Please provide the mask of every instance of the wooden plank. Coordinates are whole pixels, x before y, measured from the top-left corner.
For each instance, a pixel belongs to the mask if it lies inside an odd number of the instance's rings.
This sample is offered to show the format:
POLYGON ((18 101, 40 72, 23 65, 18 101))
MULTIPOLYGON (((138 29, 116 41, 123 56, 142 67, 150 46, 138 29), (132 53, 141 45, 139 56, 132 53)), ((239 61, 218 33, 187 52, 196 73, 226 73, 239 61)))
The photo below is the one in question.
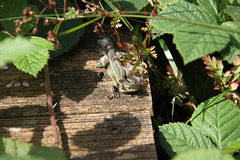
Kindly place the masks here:
MULTIPOLYGON (((81 157, 85 157, 85 159, 157 159, 153 136, 151 120, 151 110, 152 104, 148 80, 147 77, 139 92, 135 94, 121 94, 119 99, 110 100, 107 96, 112 93, 110 90, 113 83, 108 76, 104 76, 103 80, 98 81, 98 72, 106 72, 106 69, 96 68, 94 66, 99 58, 100 47, 96 46, 96 37, 88 34, 80 43, 82 47, 76 47, 64 55, 51 61, 50 68, 51 87, 54 95, 54 103, 56 103, 55 113, 59 129, 61 132, 60 139, 63 149, 67 156, 73 159, 81 157)), ((16 70, 12 65, 9 69, 0 71, 0 136, 9 137, 27 142, 31 142, 38 145, 47 146, 54 146, 52 129, 50 123, 48 111, 46 104, 45 87, 41 86, 44 81, 44 76, 41 72, 37 79, 16 70), (13 81, 13 84, 19 83, 28 82, 30 86, 10 87, 5 86, 13 81)))
MULTIPOLYGON (((151 122, 149 112, 143 111, 142 112, 122 113, 112 113, 90 114, 57 116, 58 121, 58 125, 61 131, 65 130, 67 138, 62 141, 64 150, 72 159, 81 156, 94 157, 102 154, 108 157, 119 156, 125 153, 130 153, 136 157, 141 158, 145 157, 152 158, 157 156, 147 154, 148 150, 153 152, 155 147, 153 137, 151 130, 151 122), (112 154, 107 155, 108 152, 112 154)), ((53 146, 54 144, 51 125, 50 127, 49 117, 35 117, 34 119, 28 115, 28 118, 23 116, 20 118, 12 118, 0 119, 1 127, 1 137, 5 132, 5 137, 7 132, 11 138, 46 146, 53 146)), ((42 110, 43 107, 31 106, 42 110)), ((1 109, 1 115, 5 112, 1 109)), ((28 107, 30 113, 32 108, 28 107)))

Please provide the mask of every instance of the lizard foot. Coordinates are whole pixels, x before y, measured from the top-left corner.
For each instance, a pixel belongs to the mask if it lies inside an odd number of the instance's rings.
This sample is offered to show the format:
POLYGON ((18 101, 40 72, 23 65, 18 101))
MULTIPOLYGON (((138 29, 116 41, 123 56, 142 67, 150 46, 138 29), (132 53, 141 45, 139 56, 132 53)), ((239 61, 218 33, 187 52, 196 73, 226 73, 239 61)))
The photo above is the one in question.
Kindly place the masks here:
POLYGON ((119 98, 120 96, 119 89, 115 86, 112 87, 113 91, 112 95, 110 95, 107 97, 111 100, 115 98, 119 98))

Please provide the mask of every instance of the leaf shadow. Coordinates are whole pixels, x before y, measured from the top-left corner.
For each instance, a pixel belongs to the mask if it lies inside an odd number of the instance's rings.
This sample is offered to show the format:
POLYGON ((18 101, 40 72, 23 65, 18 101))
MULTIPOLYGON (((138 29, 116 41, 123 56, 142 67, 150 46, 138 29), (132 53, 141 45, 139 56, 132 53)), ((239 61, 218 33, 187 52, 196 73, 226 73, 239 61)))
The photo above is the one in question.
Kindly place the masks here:
MULTIPOLYGON (((44 133, 46 127, 50 126, 51 125, 50 120, 48 109, 48 108, 43 106, 37 105, 27 105, 22 107, 18 106, 14 106, 6 109, 1 109, 0 112, 0 118, 1 116, 0 122, 1 126, 0 127, 0 137, 11 137, 11 135, 21 133, 28 135, 27 133, 33 132, 33 134, 29 142, 39 146, 43 143, 41 142, 44 137, 43 133, 44 133), (22 131, 22 129, 28 129, 28 131, 22 131)), ((66 118, 65 114, 60 111, 56 106, 55 111, 55 116, 57 120, 57 124, 61 132, 62 148, 63 146, 64 151, 68 153, 69 149, 68 144, 64 139, 66 139, 66 135, 65 130, 66 130, 63 124, 63 120, 66 118)), ((21 136, 20 134, 21 138, 27 137, 29 136, 21 136)))
MULTIPOLYGON (((85 156, 81 156, 70 159, 72 160, 78 160, 103 159, 120 159, 124 160, 131 159, 157 159, 156 153, 152 153, 153 150, 155 150, 155 144, 148 144, 144 145, 140 145, 133 147, 129 149, 124 150, 120 152, 112 151, 106 151, 89 154, 85 156), (136 152, 137 151, 139 152, 136 152)), ((168 158, 163 156, 160 158, 168 158)))
POLYGON ((111 150, 111 149, 115 149, 126 144, 131 140, 135 138, 141 131, 141 124, 138 119, 131 114, 129 113, 119 113, 119 114, 111 116, 111 117, 104 118, 103 122, 100 122, 95 125, 94 125, 93 129, 81 131, 77 132, 77 133, 73 138, 74 144, 80 148, 85 148, 89 150, 90 151, 97 151, 99 152, 111 150))
MULTIPOLYGON (((72 140, 75 146, 77 146, 81 150, 85 150, 87 149, 90 154, 88 154, 82 159, 90 159, 94 157, 99 159, 99 157, 101 157, 105 159, 108 158, 112 158, 119 155, 120 154, 116 151, 112 151, 122 147, 127 144, 137 136, 139 135, 142 129, 141 128, 141 124, 138 119, 131 114, 129 113, 118 113, 120 114, 113 115, 110 117, 105 118, 102 122, 97 123, 92 129, 87 130, 79 131, 73 136, 72 140)), ((132 149, 121 151, 121 154, 128 152, 133 153, 135 149, 133 149, 134 147, 132 149)), ((78 158, 74 158, 72 159, 77 160, 78 158)), ((155 147, 154 143, 153 145, 152 143, 153 146, 155 147)), ((79 158, 81 158, 80 154, 79 158)), ((143 150, 145 149, 140 149, 143 150)))

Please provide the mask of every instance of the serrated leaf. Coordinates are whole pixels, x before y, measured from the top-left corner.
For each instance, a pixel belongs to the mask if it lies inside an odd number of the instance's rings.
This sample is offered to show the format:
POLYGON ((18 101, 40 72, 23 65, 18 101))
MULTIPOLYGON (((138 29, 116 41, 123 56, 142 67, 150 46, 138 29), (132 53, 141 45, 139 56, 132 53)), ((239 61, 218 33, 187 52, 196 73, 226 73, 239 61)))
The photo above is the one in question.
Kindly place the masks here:
POLYGON ((0 41, 0 67, 2 67, 6 65, 8 63, 12 62, 16 60, 20 57, 28 53, 34 52, 34 51, 37 47, 37 45, 30 43, 29 39, 21 36, 17 36, 16 38, 12 38, 10 37, 6 38, 2 41, 0 41))
POLYGON ((233 158, 229 155, 224 154, 220 151, 215 149, 205 150, 207 149, 203 149, 199 150, 193 151, 181 153, 177 155, 177 156, 172 159, 175 160, 234 160, 234 158, 233 158))
POLYGON ((233 5, 227 5, 227 8, 223 11, 225 12, 232 17, 234 21, 239 22, 240 20, 240 7, 233 5))
POLYGON ((233 42, 236 40, 232 40, 230 44, 223 50, 220 52, 220 53, 224 60, 228 60, 226 61, 230 64, 232 64, 235 59, 236 56, 239 55, 240 55, 240 49, 236 47, 236 46, 240 45, 233 42))
POLYGON ((180 2, 174 5, 169 6, 163 11, 159 13, 159 18, 151 19, 150 23, 153 28, 152 32, 157 34, 154 38, 165 33, 170 33, 174 34, 174 42, 179 50, 183 58, 185 64, 202 57, 203 56, 210 54, 216 51, 219 51, 226 47, 230 40, 229 32, 217 29, 224 20, 220 3, 210 0, 205 1, 203 0, 198 0, 200 5, 196 5, 192 3, 186 2, 180 2))
POLYGON ((216 96, 200 104, 194 112, 191 119, 193 127, 197 127, 202 129, 207 135, 211 137, 213 141, 217 144, 218 149, 223 149, 227 147, 228 143, 240 137, 240 110, 235 103, 230 100, 228 100, 221 96, 216 96))
POLYGON ((222 8, 220 2, 217 0, 197 0, 197 1, 201 6, 204 10, 205 8, 205 12, 209 13, 209 16, 213 17, 211 18, 213 19, 220 23, 222 22, 223 15, 222 12, 222 8))
POLYGON ((176 32, 173 40, 181 54, 185 64, 202 57, 212 53, 216 51, 220 51, 225 48, 230 41, 230 36, 228 32, 208 27, 198 26, 194 26, 192 27, 188 27, 177 32, 176 32))
POLYGON ((160 143, 162 146, 170 156, 174 156, 177 152, 178 153, 185 151, 194 150, 202 148, 213 148, 215 147, 211 140, 199 130, 187 125, 188 124, 180 123, 170 123, 170 124, 159 126, 159 131, 160 143))
POLYGON ((173 34, 177 31, 183 29, 188 26, 192 26, 193 25, 185 22, 180 21, 182 20, 189 21, 204 22, 202 23, 216 24, 218 23, 218 19, 214 19, 211 15, 199 6, 191 3, 185 2, 184 1, 173 5, 169 6, 158 15, 161 16, 172 18, 176 20, 165 20, 160 18, 160 19, 155 18, 150 21, 150 25, 153 26, 152 32, 154 33, 161 34, 159 35, 166 33, 173 33, 173 34))
POLYGON ((35 45, 35 46, 34 50, 27 52, 27 54, 26 54, 15 61, 14 60, 14 65, 19 69, 34 76, 35 77, 37 77, 38 72, 46 65, 49 58, 49 50, 54 50, 53 43, 50 42, 45 39, 40 37, 32 36, 29 40, 29 44, 35 45))
POLYGON ((35 44, 42 47, 40 48, 43 49, 45 48, 47 50, 55 50, 53 43, 52 43, 45 39, 40 37, 35 36, 31 36, 31 37, 30 41, 35 44))
MULTIPOLYGON (((237 33, 231 33, 230 40, 230 42, 227 47, 220 52, 220 53, 223 58, 223 59, 228 61, 228 63, 232 64, 235 58, 239 53, 240 55, 240 41, 238 37, 239 37, 239 34, 237 33)), ((231 28, 236 30, 240 30, 240 28, 239 23, 231 21, 229 21, 224 23, 223 22, 222 26, 231 28)))
POLYGON ((63 152, 62 152, 57 148, 42 147, 34 146, 33 144, 29 143, 25 143, 20 141, 14 140, 12 140, 8 138, 0 138, 0 159, 3 160, 50 160, 54 159, 61 160, 66 160, 66 159, 63 152))

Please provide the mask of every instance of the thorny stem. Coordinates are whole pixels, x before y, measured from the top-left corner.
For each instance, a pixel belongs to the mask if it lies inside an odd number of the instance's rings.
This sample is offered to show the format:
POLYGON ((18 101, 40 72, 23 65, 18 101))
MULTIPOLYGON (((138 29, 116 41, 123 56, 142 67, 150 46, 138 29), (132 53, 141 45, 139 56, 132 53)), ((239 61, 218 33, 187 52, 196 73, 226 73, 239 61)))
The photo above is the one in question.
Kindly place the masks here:
POLYGON ((66 11, 66 0, 64 0, 64 15, 66 11))
POLYGON ((41 0, 38 1, 41 3, 46 7, 48 6, 41 0))
POLYGON ((78 9, 80 9, 77 2, 75 1, 77 0, 74 0, 74 2, 78 9))
POLYGON ((56 123, 54 112, 53 102, 52 101, 52 97, 50 85, 49 70, 48 64, 46 65, 45 66, 45 83, 46 87, 47 103, 48 107, 50 116, 51 123, 53 130, 55 145, 57 148, 59 145, 59 136, 58 138, 59 133, 57 128, 56 123))

